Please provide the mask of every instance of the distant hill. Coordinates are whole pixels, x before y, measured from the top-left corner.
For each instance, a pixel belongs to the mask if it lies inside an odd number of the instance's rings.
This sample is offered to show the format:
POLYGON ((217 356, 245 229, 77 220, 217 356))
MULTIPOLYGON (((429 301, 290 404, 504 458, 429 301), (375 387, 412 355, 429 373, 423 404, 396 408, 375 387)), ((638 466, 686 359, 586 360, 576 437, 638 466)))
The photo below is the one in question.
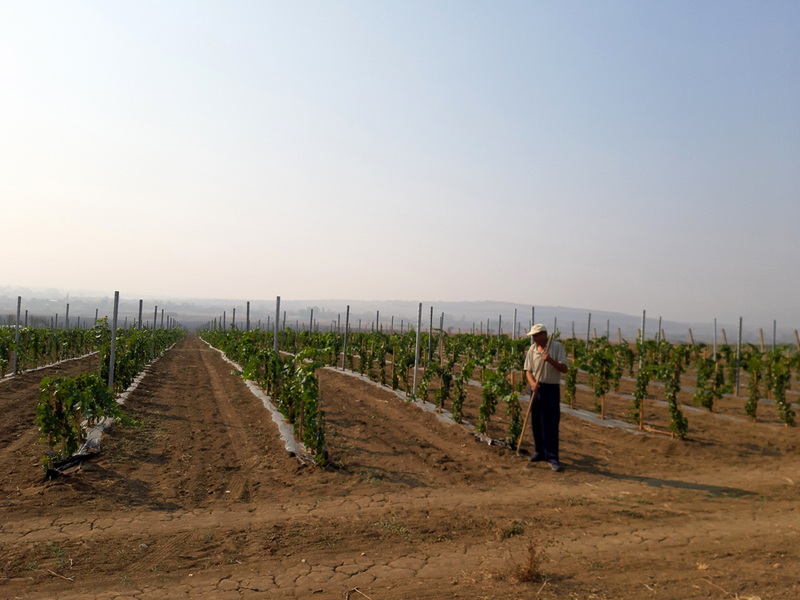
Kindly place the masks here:
MULTIPOLYGON (((312 308, 315 320, 323 328, 331 327, 338 319, 344 325, 346 306, 350 306, 351 327, 358 328, 359 318, 363 329, 371 328, 379 311, 381 324, 386 330, 394 318, 394 327, 408 329, 410 323, 417 323, 418 301, 379 301, 332 299, 312 299, 308 300, 285 300, 281 302, 281 320, 285 310, 287 326, 307 327, 312 308)), ((423 330, 429 326, 431 305, 434 312, 434 327, 438 327, 442 311, 445 327, 457 331, 486 330, 487 324, 492 333, 497 333, 500 317, 504 333, 511 334, 516 309, 519 335, 523 335, 529 328, 531 305, 489 300, 472 302, 423 301, 423 330)), ((113 295, 69 295, 57 290, 40 290, 0 287, 0 321, 5 324, 13 322, 17 295, 23 295, 22 311, 28 310, 31 317, 51 318, 58 313, 61 324, 69 301, 71 322, 79 317, 84 321, 93 321, 96 308, 100 317, 110 316, 113 309, 113 295)), ((581 308, 554 306, 535 306, 535 320, 551 329, 555 320, 563 336, 570 337, 574 330, 577 337, 586 338, 589 312, 591 316, 591 335, 603 336, 608 328, 613 342, 617 339, 619 329, 622 337, 629 340, 636 339, 642 316, 581 308)), ((237 324, 243 328, 246 315, 246 301, 238 299, 151 298, 144 298, 143 321, 152 320, 154 304, 165 311, 191 330, 225 314, 226 323, 230 323, 235 307, 237 324)), ((687 341, 690 327, 696 342, 713 342, 713 323, 692 323, 664 320, 661 324, 667 339, 675 341, 687 341)), ((251 301, 251 327, 256 327, 260 321, 265 327, 268 317, 271 324, 275 313, 275 299, 251 301)), ((128 318, 131 323, 138 315, 139 298, 120 297, 120 319, 128 318)), ((737 323, 719 323, 718 341, 722 343, 722 328, 726 331, 728 342, 735 343, 737 323)), ((647 338, 655 337, 659 315, 648 314, 645 327, 647 338)), ((759 338, 757 328, 745 326, 742 340, 757 343, 759 338)), ((779 332, 778 343, 791 343, 794 339, 792 331, 779 332)), ((772 343, 772 329, 764 332, 765 343, 772 343)))

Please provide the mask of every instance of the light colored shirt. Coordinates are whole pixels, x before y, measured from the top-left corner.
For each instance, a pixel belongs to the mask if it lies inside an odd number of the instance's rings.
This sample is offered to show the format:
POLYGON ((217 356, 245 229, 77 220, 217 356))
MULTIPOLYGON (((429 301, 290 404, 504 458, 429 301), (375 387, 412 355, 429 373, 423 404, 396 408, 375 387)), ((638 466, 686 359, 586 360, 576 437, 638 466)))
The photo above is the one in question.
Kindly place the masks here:
MULTIPOLYGON (((535 380, 542 360, 542 353, 534 343, 527 352, 523 370, 531 371, 535 380)), ((561 373, 548 363, 545 364, 541 379, 541 383, 556 384, 560 383, 560 377, 561 373)), ((563 345, 559 342, 554 340, 551 344, 549 352, 549 356, 554 360, 563 364, 567 363, 565 351, 563 345)))

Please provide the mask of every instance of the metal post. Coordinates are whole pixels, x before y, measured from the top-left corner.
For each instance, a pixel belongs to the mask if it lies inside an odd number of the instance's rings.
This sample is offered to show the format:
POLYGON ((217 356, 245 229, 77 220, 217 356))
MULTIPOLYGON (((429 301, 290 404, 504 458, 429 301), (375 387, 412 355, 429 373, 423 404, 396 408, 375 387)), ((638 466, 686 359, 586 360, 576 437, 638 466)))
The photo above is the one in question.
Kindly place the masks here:
POLYGON ((119 297, 119 292, 115 290, 110 343, 109 373, 108 378, 108 385, 112 392, 114 391, 114 379, 115 357, 115 351, 117 328, 119 297))
POLYGON ((412 395, 416 397, 417 384, 419 361, 420 345, 421 337, 420 339, 422 307, 422 303, 419 303, 418 312, 415 352, 414 375, 413 380, 412 395))
POLYGON ((137 330, 141 330, 142 328, 142 319, 143 305, 143 301, 144 300, 140 299, 139 304, 139 310, 137 326, 137 330))
MULTIPOLYGON (((430 313, 430 317, 428 334, 428 347, 426 365, 430 363, 432 359, 432 343, 433 321, 433 307, 431 307, 430 313)), ((416 387, 413 392, 416 393, 416 387)))
POLYGON ((346 318, 344 338, 344 342, 342 364, 342 370, 344 371, 346 367, 346 355, 348 338, 349 330, 349 312, 350 308, 347 304, 346 313, 346 318))
POLYGON ((15 376, 18 371, 18 364, 19 342, 20 319, 21 301, 21 296, 18 296, 16 315, 15 342, 13 372, 15 376))
POLYGON ((247 301, 246 308, 246 331, 248 331, 249 333, 250 327, 250 301, 247 301))
POLYGON ((714 322, 714 339, 713 358, 716 363, 717 359, 717 320, 715 317, 714 322))
POLYGON ((69 303, 66 304, 65 324, 65 330, 69 330, 69 303))
POLYGON ((340 328, 341 322, 341 317, 340 313, 338 314, 337 315, 337 335, 340 334, 341 330, 340 328))
POLYGON ((96 308, 96 311, 94 321, 94 325, 98 324, 97 323, 99 311, 100 310, 96 308))
POLYGON ((25 313, 24 324, 24 328, 27 328, 28 326, 28 311, 26 308, 25 313))
POLYGON ((513 326, 512 340, 516 340, 517 326, 517 310, 515 307, 514 311, 513 326))
POLYGON ((313 308, 311 308, 310 311, 309 329, 309 333, 313 331, 313 308))
POLYGON ((610 344, 610 319, 607 319, 607 327, 606 338, 608 343, 610 344))
MULTIPOLYGON (((438 342, 437 345, 439 345, 441 350, 441 344, 443 336, 443 335, 444 313, 444 311, 441 315, 440 320, 440 331, 437 342, 438 342)), ((440 361, 444 360, 443 359, 442 353, 440 349, 440 361)))
POLYGON ((379 314, 379 309, 376 313, 375 330, 378 331, 380 330, 380 326, 379 328, 380 323, 379 314))
POLYGON ((284 311, 283 314, 282 330, 285 330, 286 328, 286 311, 284 311))
POLYGON ((502 315, 499 315, 498 320, 498 339, 502 333, 502 315))
POLYGON ((736 391, 735 396, 739 398, 740 376, 741 350, 742 336, 742 317, 740 317, 739 322, 738 339, 736 361, 736 391))
POLYGON ((394 325, 393 327, 394 319, 393 315, 391 316, 391 320, 390 331, 393 336, 394 330, 394 325))
POLYGON ((58 315, 56 312, 55 316, 54 329, 57 330, 58 328, 58 315))
POLYGON ((661 339, 661 328, 662 318, 663 317, 659 316, 657 334, 657 341, 660 345, 661 339))
POLYGON ((232 311, 232 327, 235 328, 236 326, 235 313, 236 311, 235 306, 232 311))
POLYGON ((645 328, 645 318, 646 312, 644 309, 643 312, 641 330, 641 338, 640 345, 641 343, 640 349, 641 348, 639 359, 639 369, 641 370, 643 367, 644 350, 645 328))
POLYGON ((151 347, 151 360, 155 358, 155 348, 156 328, 158 311, 157 304, 154 309, 154 317, 152 334, 151 347))
POLYGON ((280 296, 276 296, 276 320, 274 326, 273 351, 277 353, 278 351, 278 336, 280 316, 280 296))
POLYGON ((226 311, 223 311, 223 316, 222 320, 223 330, 224 332, 226 329, 226 311))
POLYGON ((587 334, 586 347, 589 348, 590 341, 591 327, 591 313, 588 314, 587 334))
POLYGON ((162 307, 161 311, 160 328, 163 329, 164 327, 164 310, 162 307))
POLYGON ((773 338, 772 349, 773 351, 777 348, 776 341, 776 334, 777 322, 775 319, 773 322, 773 338))

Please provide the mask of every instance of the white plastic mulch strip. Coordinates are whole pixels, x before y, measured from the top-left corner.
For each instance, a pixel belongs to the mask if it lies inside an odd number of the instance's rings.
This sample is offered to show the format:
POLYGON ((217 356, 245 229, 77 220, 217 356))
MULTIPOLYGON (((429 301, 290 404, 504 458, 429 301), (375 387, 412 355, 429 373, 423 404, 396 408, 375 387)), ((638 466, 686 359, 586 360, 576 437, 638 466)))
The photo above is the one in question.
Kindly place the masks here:
MULTIPOLYGON (((615 419, 601 419, 598 414, 584 410, 569 407, 569 405, 561 402, 561 411, 576 418, 605 427, 616 427, 637 435, 645 435, 652 438, 652 434, 640 430, 637 426, 615 419)), ((411 401, 426 412, 433 412, 441 422, 457 425, 453 418, 453 413, 443 409, 441 415, 437 411, 436 405, 420 400, 411 401)), ((332 367, 324 367, 327 369, 355 377, 382 389, 392 392, 399 398, 406 399, 405 393, 390 388, 353 371, 345 371, 332 367)), ((519 394, 520 402, 529 403, 531 398, 530 394, 519 394)), ((461 424, 471 431, 475 431, 475 426, 462 420, 461 424)), ((470 385, 482 386, 480 382, 470 379, 470 385)))
MULTIPOLYGON (((717 413, 711 412, 707 409, 689 405, 681 404, 680 409, 697 414, 703 414, 724 420, 745 423, 747 419, 721 413, 717 413)), ((610 390, 608 394, 628 400, 634 400, 634 396, 629 394, 616 393, 610 390)), ((649 399, 648 402, 652 402, 659 406, 669 406, 668 402, 664 400, 654 399, 649 399)), ((583 384, 577 384, 577 388, 589 391, 593 391, 590 386, 583 384)), ((774 401, 760 398, 759 403, 770 404, 774 404, 774 401)), ((797 404, 793 404, 793 406, 800 408, 797 404)), ((782 425, 775 425, 781 428, 782 425)))
MULTIPOLYGON (((113 423, 113 419, 109 417, 105 417, 86 433, 86 439, 83 444, 78 450, 77 454, 85 453, 92 449, 99 450, 101 437, 104 430, 113 423)), ((162 356, 158 356, 150 361, 136 377, 128 388, 118 396, 117 403, 123 405, 130 395, 138 386, 148 373, 151 367, 162 356)), ((164 350, 164 354, 171 349, 175 344, 164 350)))
MULTIPOLYGON (((607 427, 616 427, 637 435, 642 435, 653 437, 650 433, 639 431, 637 426, 614 419, 601 419, 599 415, 588 411, 570 408, 567 404, 561 403, 561 411, 574 417, 588 421, 595 424, 607 427)), ((440 421, 453 425, 457 424, 452 417, 452 413, 444 409, 439 414, 437 407, 431 403, 417 399, 410 401, 426 412, 434 413, 440 421)), ((380 388, 394 393, 401 399, 407 400, 405 393, 398 390, 394 390, 377 382, 372 381, 368 377, 352 371, 344 371, 339 368, 329 367, 323 368, 354 377, 380 388)), ((463 420, 461 425, 474 433, 475 426, 463 420)), ((520 402, 529 403, 530 394, 519 394, 520 402)))
MULTIPOLYGON (((277 425, 281 439, 284 443, 285 449, 289 452, 296 455, 309 455, 310 453, 303 444, 296 441, 294 437, 294 433, 292 425, 288 423, 283 415, 272 402, 270 397, 253 381, 245 380, 246 385, 255 396, 260 399, 265 408, 270 412, 273 422, 277 425)), ((221 357, 238 371, 243 371, 242 366, 228 358, 222 351, 203 340, 209 347, 220 353, 221 357)))
MULTIPOLYGON (((561 403, 562 412, 598 425, 609 427, 616 427, 637 435, 645 435, 651 438, 652 434, 638 430, 637 426, 621 421, 613 419, 601 419, 599 415, 588 411, 570 408, 567 404, 561 403)), ((417 399, 411 401, 424 411, 434 413, 440 421, 453 425, 457 424, 452 417, 452 413, 444 409, 439 413, 437 408, 434 404, 417 399)), ((365 376, 353 371, 344 371, 339 368, 325 367, 326 369, 354 377, 380 388, 394 393, 401 399, 407 400, 405 393, 398 390, 394 390, 377 382, 371 380, 365 376)), ((530 399, 530 394, 519 394, 520 402, 528 403, 530 399)), ((462 425, 471 431, 475 430, 474 425, 462 420, 462 425)), ((470 384, 481 386, 479 382, 470 379, 470 384)))
MULTIPOLYGON (((453 418, 451 412, 444 409, 440 413, 438 409, 434 404, 418 399, 409 399, 404 392, 397 390, 393 390, 389 387, 373 381, 366 376, 354 371, 349 371, 334 367, 326 366, 324 369, 359 379, 374 386, 393 393, 401 399, 408 401, 412 403, 425 412, 433 413, 439 421, 453 425, 457 424, 453 418)), ((460 424, 465 426, 472 431, 476 428, 473 425, 463 420, 460 424)))
POLYGON ((6 375, 2 378, 0 378, 0 383, 11 380, 16 376, 49 368, 68 362, 78 360, 97 354, 99 352, 95 351, 77 357, 66 359, 31 369, 20 371, 15 375, 12 373, 6 375))

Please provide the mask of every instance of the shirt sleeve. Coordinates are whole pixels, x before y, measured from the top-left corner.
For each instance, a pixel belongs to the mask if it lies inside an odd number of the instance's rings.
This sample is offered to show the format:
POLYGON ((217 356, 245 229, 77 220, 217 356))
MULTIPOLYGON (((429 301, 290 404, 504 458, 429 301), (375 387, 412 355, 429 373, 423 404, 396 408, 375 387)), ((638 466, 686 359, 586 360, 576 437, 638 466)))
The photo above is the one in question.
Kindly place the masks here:
POLYGON ((531 348, 527 351, 525 360, 524 365, 524 371, 533 371, 533 359, 532 355, 533 347, 532 345, 531 348))
POLYGON ((553 354, 553 358, 560 363, 567 364, 566 355, 565 350, 563 344, 558 343, 553 354))

